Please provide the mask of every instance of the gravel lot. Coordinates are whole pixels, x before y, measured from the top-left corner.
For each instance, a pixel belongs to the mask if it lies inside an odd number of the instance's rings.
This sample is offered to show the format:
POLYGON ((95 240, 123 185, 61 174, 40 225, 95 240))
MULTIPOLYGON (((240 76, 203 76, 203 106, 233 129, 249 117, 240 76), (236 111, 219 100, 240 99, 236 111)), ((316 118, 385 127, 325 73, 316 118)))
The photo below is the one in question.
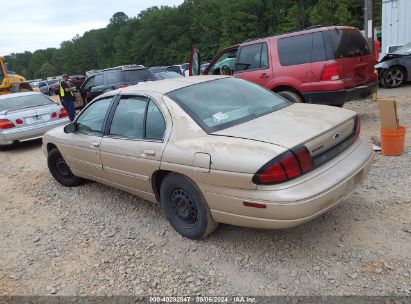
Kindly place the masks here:
MULTIPOLYGON (((385 157, 375 152, 373 169, 363 184, 357 188, 354 194, 334 210, 303 226, 285 231, 268 231, 221 225, 214 234, 202 241, 190 241, 179 236, 169 225, 163 216, 160 207, 121 191, 91 182, 73 189, 61 187, 49 174, 39 141, 24 143, 9 151, 0 153, 0 295, 191 295, 195 294, 210 295, 411 295, 411 110, 411 97, 398 97, 400 122, 408 127, 407 152, 401 157, 385 157)), ((369 141, 378 142, 379 118, 376 102, 362 101, 345 105, 359 113, 362 123, 362 136, 369 141)), ((380 95, 385 97, 396 95, 395 91, 383 90, 380 95)), ((409 86, 402 95, 411 90, 409 86)))

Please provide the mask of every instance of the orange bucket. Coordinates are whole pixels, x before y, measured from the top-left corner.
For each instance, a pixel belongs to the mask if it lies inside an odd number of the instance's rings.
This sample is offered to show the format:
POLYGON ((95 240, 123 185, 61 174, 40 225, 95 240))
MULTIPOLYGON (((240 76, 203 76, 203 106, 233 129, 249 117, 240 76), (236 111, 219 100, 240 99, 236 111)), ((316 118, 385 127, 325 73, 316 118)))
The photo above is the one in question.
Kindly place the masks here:
POLYGON ((385 129, 381 128, 381 151, 383 155, 392 156, 401 156, 404 152, 404 148, 405 136, 406 130, 404 126, 399 126, 398 130, 393 130, 385 129))

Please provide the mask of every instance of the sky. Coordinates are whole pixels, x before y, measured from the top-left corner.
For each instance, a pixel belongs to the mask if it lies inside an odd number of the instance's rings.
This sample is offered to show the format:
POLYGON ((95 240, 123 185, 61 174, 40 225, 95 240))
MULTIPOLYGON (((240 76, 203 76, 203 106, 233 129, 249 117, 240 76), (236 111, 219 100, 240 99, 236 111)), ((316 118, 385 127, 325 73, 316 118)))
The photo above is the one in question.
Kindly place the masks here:
POLYGON ((0 25, 1 32, 0 37, 0 55, 4 56, 13 53, 18 53, 26 51, 34 51, 40 49, 45 49, 51 47, 59 47, 61 42, 70 40, 78 34, 81 35, 88 30, 101 28, 106 26, 114 13, 121 11, 125 13, 130 17, 136 17, 140 11, 150 7, 163 5, 172 6, 181 4, 184 0, 85 0, 81 1, 35 0, 1 0, 0 25))

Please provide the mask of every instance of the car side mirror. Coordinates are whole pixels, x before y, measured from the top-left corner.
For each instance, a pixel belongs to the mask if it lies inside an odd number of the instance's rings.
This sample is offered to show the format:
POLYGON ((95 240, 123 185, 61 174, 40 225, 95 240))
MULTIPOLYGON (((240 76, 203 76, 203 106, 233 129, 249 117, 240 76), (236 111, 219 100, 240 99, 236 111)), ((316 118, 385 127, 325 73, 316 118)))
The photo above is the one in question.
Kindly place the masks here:
POLYGON ((68 134, 73 133, 75 133, 77 131, 78 127, 77 123, 73 122, 69 124, 64 127, 64 132, 68 134))

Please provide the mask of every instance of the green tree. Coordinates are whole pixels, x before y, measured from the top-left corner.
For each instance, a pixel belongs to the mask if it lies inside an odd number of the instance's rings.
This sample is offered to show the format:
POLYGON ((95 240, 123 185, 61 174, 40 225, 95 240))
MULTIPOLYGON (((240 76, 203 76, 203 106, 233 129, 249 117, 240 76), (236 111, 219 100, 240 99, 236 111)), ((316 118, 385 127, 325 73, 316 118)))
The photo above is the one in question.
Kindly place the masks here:
POLYGON ((323 0, 319 0, 317 4, 313 6, 313 7, 310 14, 310 20, 311 24, 316 25, 332 25, 333 23, 333 17, 331 11, 331 1, 323 0))

